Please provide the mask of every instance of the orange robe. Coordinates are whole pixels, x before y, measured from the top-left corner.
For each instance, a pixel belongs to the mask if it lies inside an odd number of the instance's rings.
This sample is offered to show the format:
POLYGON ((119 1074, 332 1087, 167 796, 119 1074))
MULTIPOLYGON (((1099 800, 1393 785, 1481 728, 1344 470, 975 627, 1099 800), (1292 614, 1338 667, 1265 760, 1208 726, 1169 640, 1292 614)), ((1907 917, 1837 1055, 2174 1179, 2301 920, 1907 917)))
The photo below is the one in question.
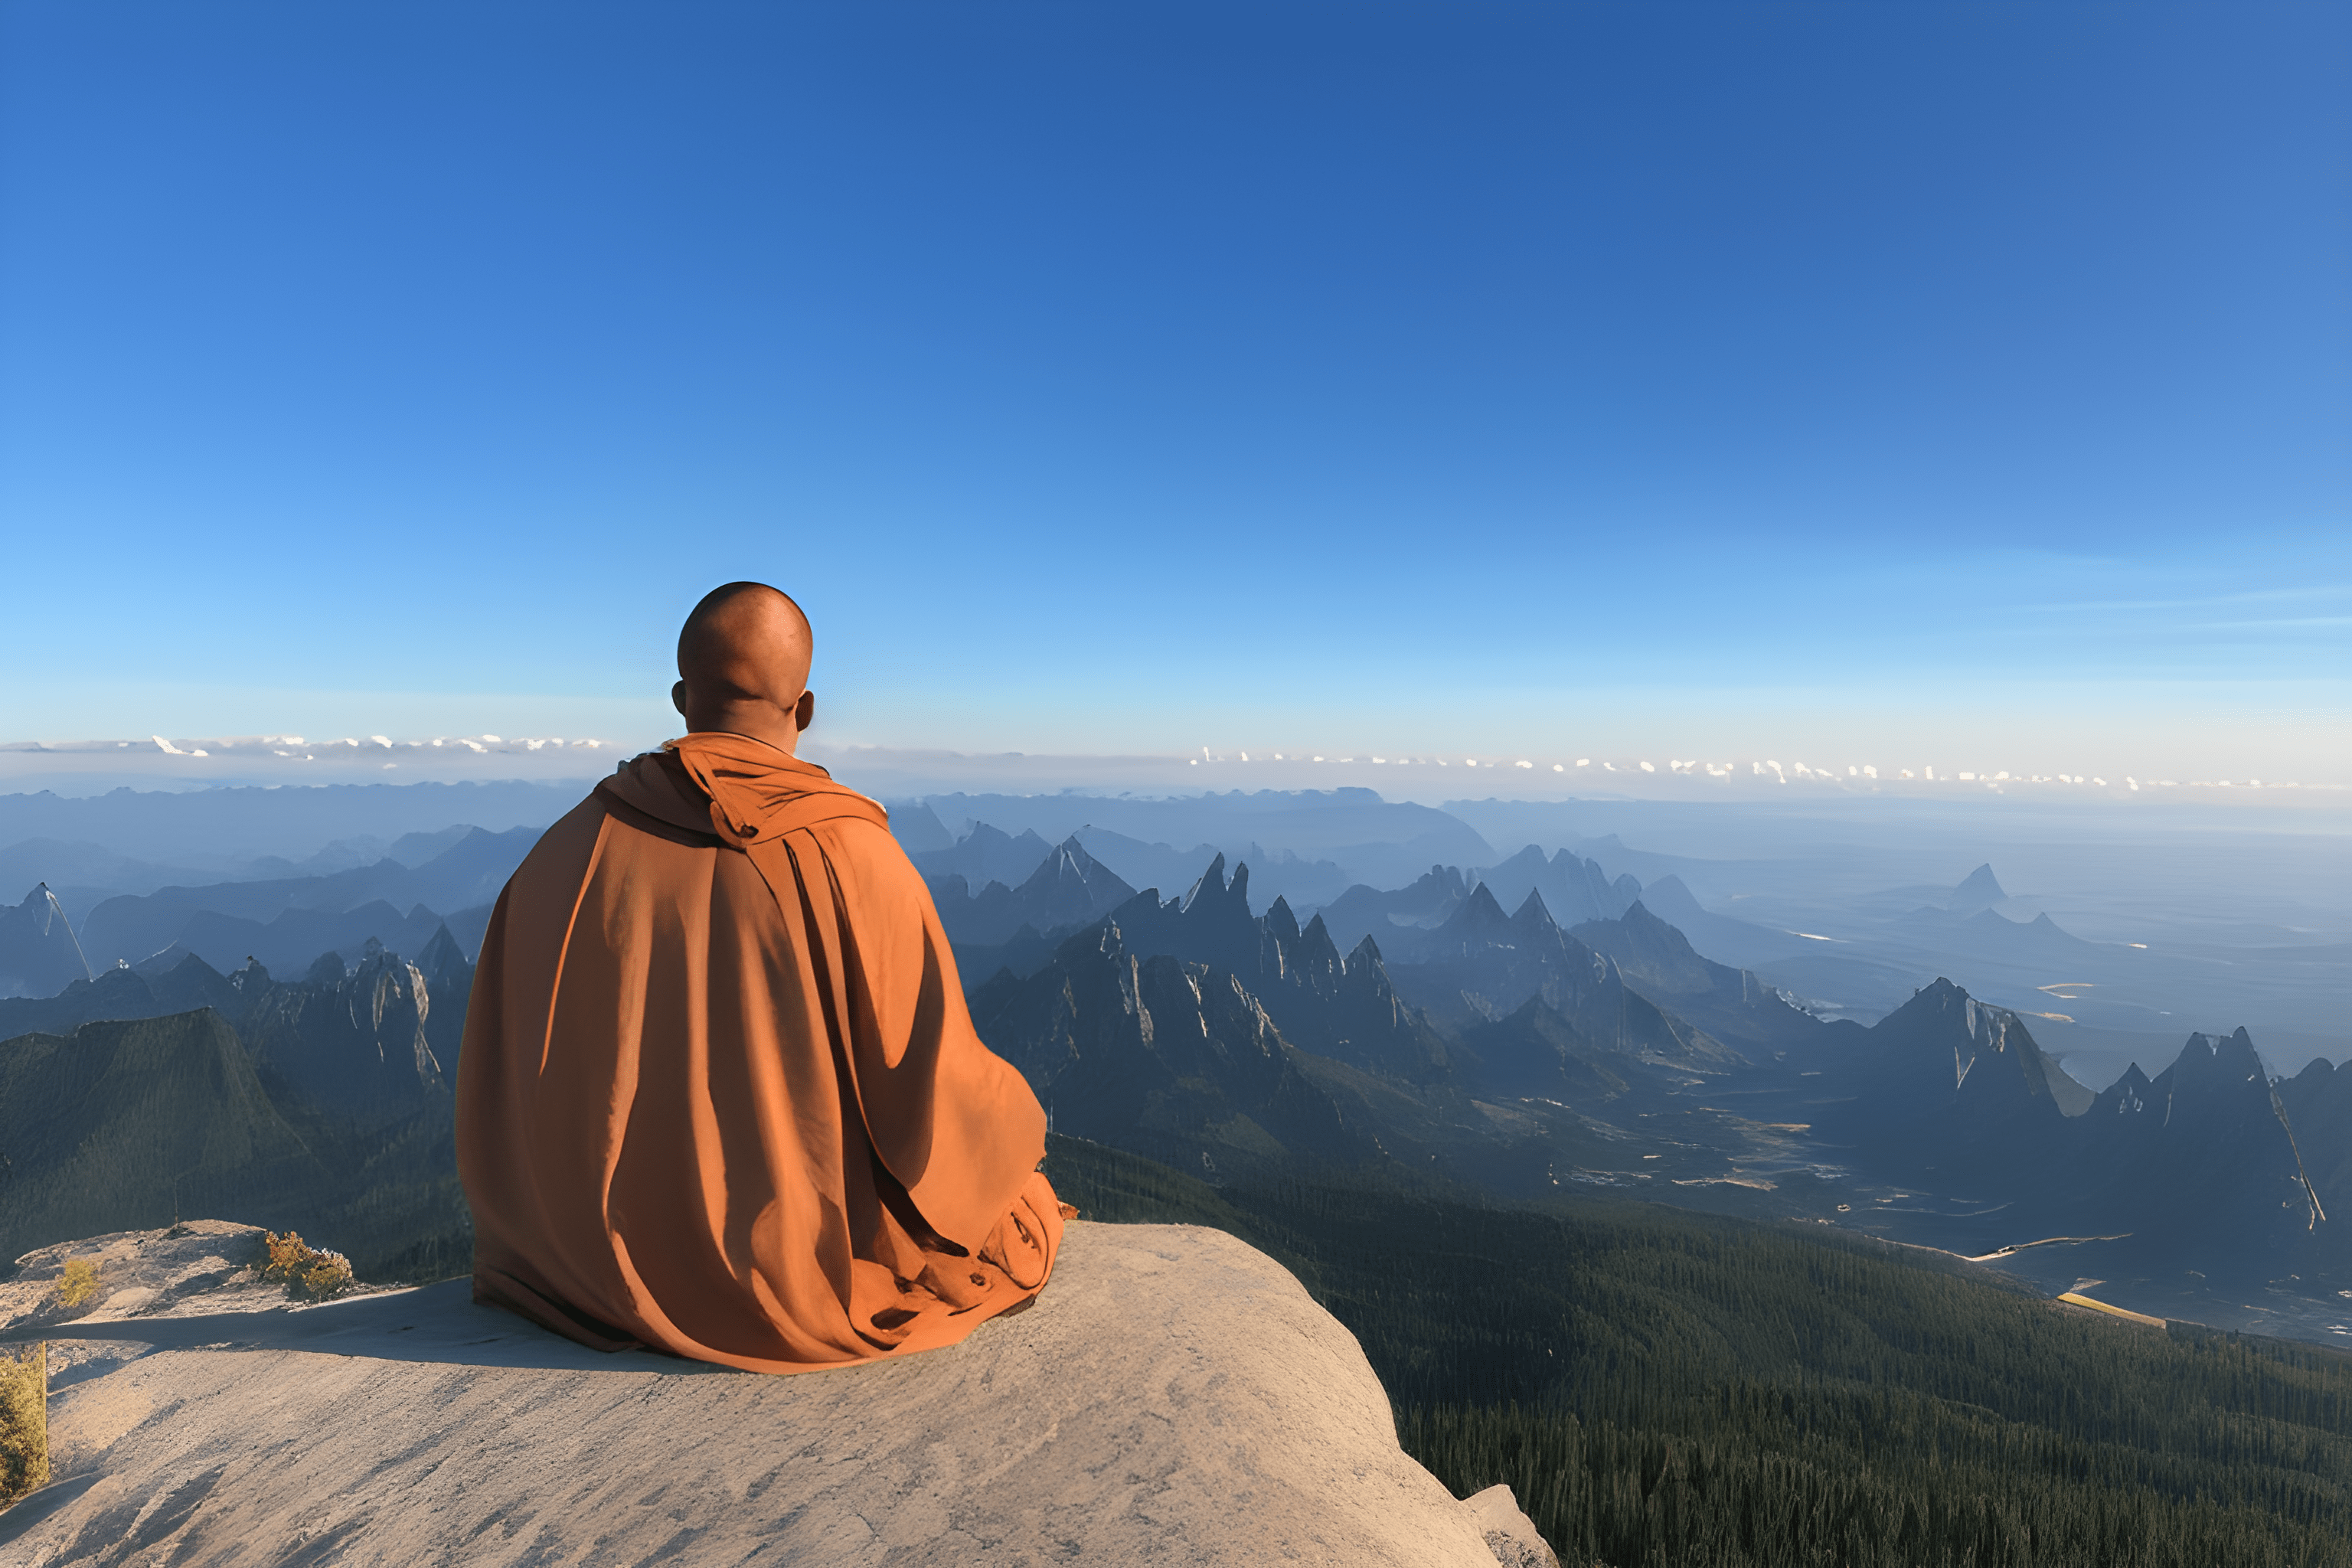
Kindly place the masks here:
POLYGON ((784 1373, 856 1363, 958 1342, 983 1321, 1032 1300, 1051 1272, 1063 1215, 1043 1174, 1045 1115, 1024 1079, 977 1038, 929 890, 887 831, 884 808, 775 748, 733 734, 696 732, 627 764, 546 833, 500 895, 482 950, 459 1059, 458 1163, 476 1225, 475 1293, 584 1343, 616 1349, 635 1343, 751 1370, 784 1373))

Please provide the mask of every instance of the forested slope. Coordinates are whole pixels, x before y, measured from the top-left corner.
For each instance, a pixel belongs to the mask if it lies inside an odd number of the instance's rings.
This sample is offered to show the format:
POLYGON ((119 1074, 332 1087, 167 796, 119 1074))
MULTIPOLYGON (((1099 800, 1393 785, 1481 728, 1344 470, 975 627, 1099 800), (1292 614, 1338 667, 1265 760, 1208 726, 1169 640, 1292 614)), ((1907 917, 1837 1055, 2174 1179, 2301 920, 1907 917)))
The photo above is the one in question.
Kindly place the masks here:
POLYGON ((1229 1229, 1281 1258, 1360 1339, 1396 1404, 1404 1445, 1459 1493, 1507 1480, 1566 1563, 1670 1568, 2250 1568, 2352 1564, 2352 1356, 2295 1344, 2097 1320, 1928 1253, 1646 1205, 1559 1205, 1509 1210, 1336 1181, 1217 1188, 1112 1150, 1055 1137, 1046 1168, 1065 1197, 1098 1219, 1193 1222, 1229 1229))

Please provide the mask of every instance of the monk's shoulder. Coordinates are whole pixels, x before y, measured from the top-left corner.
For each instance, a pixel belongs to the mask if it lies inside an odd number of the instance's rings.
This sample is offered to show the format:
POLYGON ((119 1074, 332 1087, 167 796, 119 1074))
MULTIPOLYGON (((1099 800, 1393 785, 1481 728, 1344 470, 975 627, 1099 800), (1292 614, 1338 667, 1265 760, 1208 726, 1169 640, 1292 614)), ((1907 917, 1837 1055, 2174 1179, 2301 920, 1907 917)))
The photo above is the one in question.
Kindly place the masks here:
POLYGON ((840 817, 818 823, 811 828, 847 892, 880 902, 908 902, 928 907, 930 900, 927 886, 894 836, 883 826, 861 817, 840 817))
POLYGON ((517 879, 576 879, 591 858, 609 812, 598 794, 593 792, 545 830, 524 858, 515 875, 517 879))

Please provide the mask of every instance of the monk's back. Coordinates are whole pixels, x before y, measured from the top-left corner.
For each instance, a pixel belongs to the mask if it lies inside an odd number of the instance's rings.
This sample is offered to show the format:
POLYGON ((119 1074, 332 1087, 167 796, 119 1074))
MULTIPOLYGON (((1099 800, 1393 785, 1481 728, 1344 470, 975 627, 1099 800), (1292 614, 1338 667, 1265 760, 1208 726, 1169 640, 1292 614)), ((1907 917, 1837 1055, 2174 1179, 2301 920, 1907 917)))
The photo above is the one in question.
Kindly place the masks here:
POLYGON ((781 751, 739 735, 698 733, 626 765, 547 833, 502 894, 483 946, 459 1067, 458 1159, 477 1227, 477 1292, 591 1344, 639 1343, 761 1371, 835 1365, 953 1342, 983 1320, 1031 1299, 1049 1273, 1061 1216, 1042 1175, 1044 1116, 1027 1085, 972 1032, 949 946, 921 881, 890 836, 882 808, 781 751))

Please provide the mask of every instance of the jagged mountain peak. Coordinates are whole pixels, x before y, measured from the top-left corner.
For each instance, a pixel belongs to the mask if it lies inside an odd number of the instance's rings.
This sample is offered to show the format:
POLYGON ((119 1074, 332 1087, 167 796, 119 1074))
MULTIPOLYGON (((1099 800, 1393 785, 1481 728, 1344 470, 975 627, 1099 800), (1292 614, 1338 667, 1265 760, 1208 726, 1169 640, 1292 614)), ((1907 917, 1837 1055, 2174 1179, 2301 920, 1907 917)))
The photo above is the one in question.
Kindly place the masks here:
POLYGON ((1183 912, 1188 913, 1204 900, 1213 905, 1223 902, 1235 904, 1246 911, 1246 892, 1249 871, 1246 863, 1237 863, 1229 884, 1225 877, 1226 857, 1220 851, 1199 879, 1185 896, 1181 906, 1183 912))
POLYGON ((1637 899, 1619 920, 1629 931, 1637 931, 1657 940, 1667 941, 1687 950, 1689 942, 1679 928, 1652 911, 1643 900, 1637 899))
POLYGON ((1970 1001, 1966 991, 1948 978, 1940 977, 1916 990, 1913 998, 1888 1016, 1897 1016, 1916 1010, 1924 1014, 1949 1013, 1970 1001))
POLYGON ((2210 1083, 2218 1087, 2240 1082, 2263 1085, 2267 1090, 2268 1074, 2247 1030, 2242 1026, 2229 1036, 2191 1033, 2176 1060, 2160 1077, 2171 1079, 2176 1086, 2185 1087, 2193 1083, 2210 1083))
POLYGON ((437 928, 434 935, 417 955, 416 967, 428 980, 436 983, 467 966, 462 950, 445 922, 437 928))
POLYGON ((1265 917, 1267 931, 1275 936, 1278 942, 1287 945, 1297 943, 1302 935, 1295 915, 1285 897, 1278 895, 1265 917))
POLYGON ((0 992, 22 991, 44 996, 57 993, 74 981, 91 979, 92 971, 71 923, 46 880, 41 880, 16 907, 0 906, 0 978, 9 983, 0 985, 0 992))
POLYGON ((1031 862, 1013 886, 992 879, 975 892, 963 872, 941 869, 949 863, 940 857, 925 857, 932 869, 925 875, 943 926, 955 943, 985 946, 1024 942, 1034 947, 1041 933, 1066 934, 1131 903, 1137 890, 1088 852, 1074 834, 1031 862))
POLYGON ((1128 885, 1089 854, 1075 834, 1053 848, 1018 889, 1022 893, 1041 893, 1060 886, 1075 886, 1091 889, 1114 884, 1124 889, 1128 885))
POLYGON ((1510 918, 1513 926, 1537 936, 1559 930, 1538 889, 1531 889, 1518 909, 1510 918))
POLYGON ((1470 892, 1461 906, 1437 929, 1441 936, 1490 935, 1508 931, 1511 922, 1486 882, 1482 880, 1470 892))
POLYGON ((950 848, 909 851, 909 858, 934 885, 954 875, 962 877, 969 889, 984 889, 992 882, 1002 882, 1009 889, 1022 883, 1054 854, 1054 848, 1033 829, 1024 828, 1017 838, 983 821, 976 821, 950 848))
POLYGON ((2040 1046, 2019 1014, 1979 1000, 1941 976, 1868 1031, 1874 1058, 1865 1068, 1883 1110, 1869 1135, 1922 1139, 1923 1151, 1949 1136, 1975 1137, 2004 1127, 2016 1136, 2019 1129, 2085 1114, 2097 1104, 2097 1097, 2071 1077, 2040 1046))
POLYGON ((1340 954, 1319 911, 1300 933, 1299 947, 1305 960, 1339 965, 1340 954))
POLYGON ((1940 977, 1915 994, 1914 997, 1882 1021, 1877 1029, 1896 1026, 1896 1033, 1949 1039, 1955 1035, 1954 1048, 1964 1053, 1963 1059, 1979 1050, 1999 1055, 2021 1045, 2041 1055, 2019 1015, 2010 1009, 1979 1001, 1948 978, 1940 977))
POLYGON ((2009 896, 1999 882, 1990 864, 1985 862, 1955 887, 1947 905, 1953 912, 1969 913, 2005 901, 2009 896))

